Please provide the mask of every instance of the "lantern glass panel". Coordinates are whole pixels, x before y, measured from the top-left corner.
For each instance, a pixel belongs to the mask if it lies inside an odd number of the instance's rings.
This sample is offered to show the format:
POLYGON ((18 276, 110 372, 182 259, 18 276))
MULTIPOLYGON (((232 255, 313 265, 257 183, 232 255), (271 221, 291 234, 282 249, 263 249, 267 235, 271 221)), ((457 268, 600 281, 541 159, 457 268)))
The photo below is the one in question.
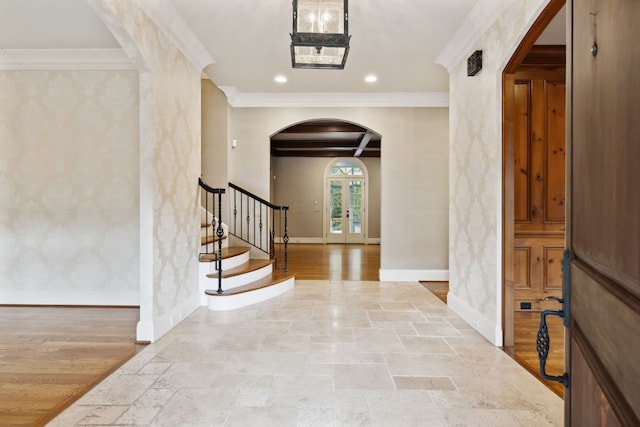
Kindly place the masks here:
POLYGON ((297 28, 297 32, 310 33, 344 33, 344 0, 298 0, 297 28))
POLYGON ((295 46, 294 49, 297 63, 302 64, 324 64, 337 65, 341 64, 345 53, 346 48, 328 47, 322 47, 319 53, 315 47, 305 46, 295 46))

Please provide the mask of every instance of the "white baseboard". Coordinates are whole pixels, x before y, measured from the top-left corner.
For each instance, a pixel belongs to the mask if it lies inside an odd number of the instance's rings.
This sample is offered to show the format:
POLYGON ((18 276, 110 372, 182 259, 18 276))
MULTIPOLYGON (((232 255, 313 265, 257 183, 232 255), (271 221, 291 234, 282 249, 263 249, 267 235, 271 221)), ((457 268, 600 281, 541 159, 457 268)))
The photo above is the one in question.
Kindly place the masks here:
MULTIPOLYGON (((303 237, 290 237, 288 243, 305 244, 322 244, 324 243, 323 238, 303 237)), ((276 243, 283 243, 281 236, 280 238, 276 237, 275 240, 276 243)))
POLYGON ((139 342, 153 342, 152 337, 154 337, 154 322, 148 322, 138 321, 136 328, 136 340, 139 342))
MULTIPOLYGON (((323 237, 289 237, 289 243, 302 244, 325 244, 323 237)), ((380 245, 380 238, 367 238, 364 244, 370 244, 374 245, 376 244, 380 245)), ((281 237, 276 237, 275 240, 276 243, 283 243, 281 237)))
POLYGON ((0 300, 2 304, 17 305, 77 305, 100 306, 139 306, 140 302, 140 291, 136 289, 132 291, 42 291, 38 290, 20 291, 0 291, 0 300))
POLYGON ((155 342, 179 323, 200 307, 200 295, 195 295, 178 306, 174 308, 169 312, 153 320, 153 322, 147 322, 139 321, 137 327, 137 340, 142 341, 155 342))
POLYGON ((490 320, 485 317, 475 309, 467 304, 467 303, 450 292, 447 295, 447 303, 448 307, 486 338, 493 344, 496 346, 502 346, 502 330, 501 325, 490 320))
POLYGON ((382 281, 449 281, 449 270, 410 270, 388 269, 379 269, 379 280, 382 281))

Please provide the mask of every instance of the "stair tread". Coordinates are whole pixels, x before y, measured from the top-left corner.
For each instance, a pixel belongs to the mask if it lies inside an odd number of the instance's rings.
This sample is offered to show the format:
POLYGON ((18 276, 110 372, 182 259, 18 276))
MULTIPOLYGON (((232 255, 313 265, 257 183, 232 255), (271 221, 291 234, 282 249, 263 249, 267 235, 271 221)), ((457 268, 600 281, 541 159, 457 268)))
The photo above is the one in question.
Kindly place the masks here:
POLYGON ((205 293, 211 296, 227 296, 240 294, 264 288, 281 283, 295 276, 295 274, 290 272, 275 271, 265 277, 241 286, 236 287, 218 294, 217 290, 206 290, 205 293))
MULTIPOLYGON (((270 259, 250 259, 249 261, 238 266, 227 270, 222 270, 222 278, 228 278, 255 271, 266 266, 271 265, 274 261, 270 259)), ((212 273, 207 275, 207 277, 212 278, 218 278, 218 273, 212 273)))
MULTIPOLYGON (((201 245, 203 245, 216 242, 219 240, 217 236, 215 235, 210 235, 206 236, 201 236, 201 245)), ((225 234, 221 239, 223 240, 227 238, 227 237, 225 234)))
MULTIPOLYGON (((247 247, 228 247, 226 248, 222 248, 222 259, 230 258, 236 256, 249 252, 250 249, 247 247)), ((199 260, 202 262, 212 262, 217 260, 217 253, 212 253, 210 254, 200 254, 199 260)))

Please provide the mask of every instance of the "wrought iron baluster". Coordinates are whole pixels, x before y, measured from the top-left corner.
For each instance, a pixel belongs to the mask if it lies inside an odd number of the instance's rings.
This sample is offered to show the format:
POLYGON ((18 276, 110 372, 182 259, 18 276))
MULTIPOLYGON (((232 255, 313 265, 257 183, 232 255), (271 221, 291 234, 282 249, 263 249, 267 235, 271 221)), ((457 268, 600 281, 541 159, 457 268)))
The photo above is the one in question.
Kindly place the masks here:
POLYGON ((216 266, 218 273, 218 288, 217 293, 223 293, 222 286, 222 239, 224 231, 222 225, 222 199, 221 201, 222 194, 218 192, 218 224, 216 232, 218 239, 217 266, 216 266))
POLYGON ((263 227, 262 217, 263 207, 264 205, 261 204, 260 206, 259 213, 259 227, 258 225, 260 239, 259 244, 260 247, 262 247, 263 227))
POLYGON ((272 223, 271 229, 269 233, 270 241, 270 254, 271 258, 275 258, 275 212, 272 211, 271 215, 272 223))
POLYGON ((283 207, 284 213, 284 231, 283 235, 284 249, 284 272, 288 272, 288 239, 289 241, 288 232, 288 207, 283 207))
POLYGON ((205 221, 204 221, 206 226, 205 231, 205 253, 209 255, 209 248, 206 242, 208 242, 208 235, 209 231, 208 222, 208 215, 209 209, 208 204, 209 196, 208 192, 207 192, 203 190, 204 194, 205 202, 205 221))
MULTIPOLYGON (((225 189, 211 187, 199 177, 199 185, 201 188, 201 198, 203 193, 205 198, 204 202, 205 218, 204 225, 206 226, 205 235, 205 254, 215 254, 215 267, 218 272, 218 293, 222 292, 221 282, 222 274, 222 239, 224 232, 222 225, 222 194, 225 193, 225 189), (209 226, 211 226, 212 232, 211 237, 213 238, 215 233, 218 238, 218 247, 216 252, 215 240, 209 244, 209 226), (215 194, 218 194, 217 207, 217 225, 216 222, 216 201, 215 194), (211 215, 211 223, 208 222, 211 215), (211 245, 211 253, 208 246, 211 245), (208 201, 211 196, 211 202, 208 201), (211 212, 209 209, 211 204, 211 212)), ((200 246, 202 246, 202 237, 200 232, 200 246)), ((200 225, 202 225, 202 220, 200 216, 200 225)), ((202 202, 200 207, 202 209, 202 202)))

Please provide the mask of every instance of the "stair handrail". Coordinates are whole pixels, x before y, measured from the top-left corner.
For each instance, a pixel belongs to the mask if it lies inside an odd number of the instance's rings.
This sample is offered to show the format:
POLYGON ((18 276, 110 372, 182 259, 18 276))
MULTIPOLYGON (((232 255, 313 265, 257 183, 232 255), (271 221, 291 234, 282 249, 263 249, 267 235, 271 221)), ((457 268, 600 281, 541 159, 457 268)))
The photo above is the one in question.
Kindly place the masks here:
POLYGON ((223 188, 214 188, 208 185, 202 178, 203 177, 199 177, 199 185, 208 192, 216 194, 223 194, 227 191, 223 188))
MULTIPOLYGON (((209 194, 211 195, 212 207, 213 212, 212 217, 212 227, 214 228, 218 243, 214 261, 218 276, 218 288, 217 293, 223 293, 222 286, 222 244, 224 232, 222 224, 222 194, 225 194, 226 190, 222 188, 214 188, 210 186, 199 176, 199 185, 205 192, 205 210, 206 220, 208 223, 210 211, 208 206, 209 200, 209 194), (215 195, 217 195, 218 206, 217 221, 217 225, 215 224, 216 220, 215 211, 215 195)), ((205 233, 205 252, 198 255, 201 257, 206 254, 209 254, 208 231, 208 226, 205 233)))
POLYGON ((282 241, 284 245, 283 252, 283 263, 282 270, 288 273, 288 214, 289 206, 283 205, 276 205, 262 198, 239 186, 229 182, 229 186, 234 192, 229 194, 229 206, 233 205, 233 210, 231 213, 233 217, 229 224, 229 234, 251 245, 266 254, 276 262, 276 268, 279 268, 275 248, 275 232, 276 228, 275 217, 275 211, 279 211, 281 216, 279 225, 282 231, 282 241), (252 237, 250 232, 251 220, 251 214, 249 211, 246 216, 247 228, 246 233, 243 227, 243 220, 240 221, 240 231, 238 231, 238 212, 237 193, 240 193, 240 215, 244 216, 243 207, 243 195, 246 196, 248 210, 249 206, 249 200, 253 200, 253 220, 254 228, 252 237), (262 237, 265 231, 263 227, 263 219, 269 223, 269 209, 271 212, 271 228, 266 231, 268 238, 266 244, 266 248, 262 241, 262 237), (265 213, 266 218, 263 218, 263 211, 262 206, 255 207, 256 202, 268 209, 265 213), (284 212, 284 223, 282 226, 282 215, 284 212), (256 224, 258 225, 258 230, 254 229, 256 224), (260 238, 255 238, 257 233, 260 238))

